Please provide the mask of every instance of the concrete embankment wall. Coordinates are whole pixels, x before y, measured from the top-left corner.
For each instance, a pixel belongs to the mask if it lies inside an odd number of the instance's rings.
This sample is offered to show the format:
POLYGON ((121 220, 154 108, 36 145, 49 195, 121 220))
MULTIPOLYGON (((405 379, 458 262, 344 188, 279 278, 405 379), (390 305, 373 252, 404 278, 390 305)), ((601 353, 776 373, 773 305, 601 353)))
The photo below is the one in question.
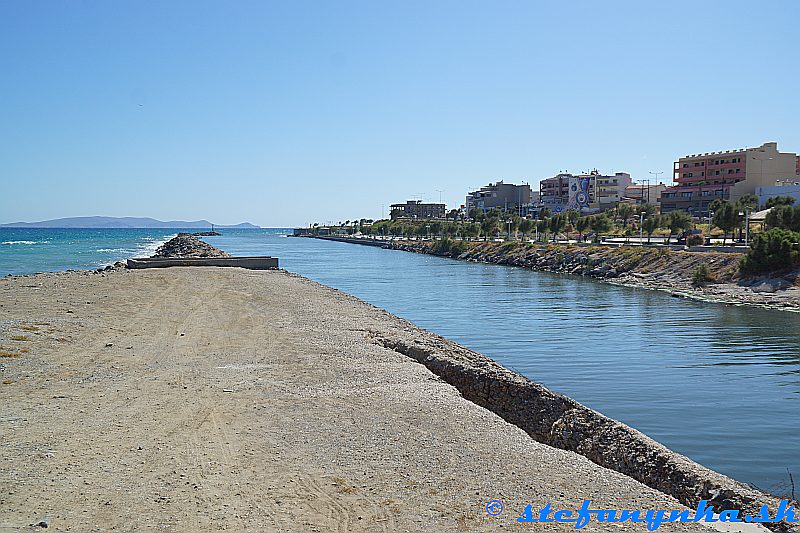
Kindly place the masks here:
MULTIPOLYGON (((773 514, 778 509, 779 500, 702 466, 669 449, 643 434, 584 406, 572 399, 558 394, 507 369, 487 357, 429 332, 426 336, 389 338, 380 337, 376 340, 387 347, 414 359, 460 391, 465 398, 488 409, 527 432, 533 439, 554 447, 578 453, 600 465, 627 475, 646 485, 673 496, 688 507, 695 507, 700 500, 709 500, 717 512, 727 509, 738 509, 743 513, 757 514, 762 505, 767 504, 773 514)), ((767 524, 772 530, 797 533, 800 529, 795 524, 767 524)))
POLYGON ((359 238, 336 236, 317 236, 318 239, 349 243, 354 244, 358 244, 370 246, 381 247, 386 247, 389 243, 389 241, 378 239, 371 239, 359 238))
POLYGON ((257 270, 278 269, 278 258, 266 256, 253 256, 251 257, 214 257, 192 258, 144 258, 128 259, 127 264, 128 268, 136 269, 149 268, 161 268, 179 266, 205 266, 228 267, 237 267, 257 270))

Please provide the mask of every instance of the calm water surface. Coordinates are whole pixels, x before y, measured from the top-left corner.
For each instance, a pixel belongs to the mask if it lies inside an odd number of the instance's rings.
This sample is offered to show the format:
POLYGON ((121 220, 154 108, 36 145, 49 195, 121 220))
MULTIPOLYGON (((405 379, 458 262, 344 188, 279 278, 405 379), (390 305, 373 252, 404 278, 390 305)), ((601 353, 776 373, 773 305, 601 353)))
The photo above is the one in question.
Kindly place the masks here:
POLYGON ((342 290, 483 353, 538 382, 640 430, 673 449, 731 477, 779 492, 788 479, 787 469, 800 476, 800 314, 688 301, 657 292, 610 286, 590 279, 529 271, 520 268, 471 263, 363 246, 281 236, 274 230, 224 230, 226 235, 205 240, 234 254, 274 255, 280 258, 281 267, 342 290))

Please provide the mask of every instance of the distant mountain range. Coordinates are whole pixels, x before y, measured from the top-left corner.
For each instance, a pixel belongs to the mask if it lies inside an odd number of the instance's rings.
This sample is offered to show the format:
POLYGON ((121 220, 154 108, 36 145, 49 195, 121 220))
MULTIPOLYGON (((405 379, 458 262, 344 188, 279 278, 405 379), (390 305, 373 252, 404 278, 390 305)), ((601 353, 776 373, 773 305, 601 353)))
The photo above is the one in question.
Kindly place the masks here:
MULTIPOLYGON (((206 220, 192 221, 160 221, 152 218, 136 217, 115 217, 92 216, 88 217, 76 217, 64 218, 35 222, 21 222, 0 224, 0 227, 9 227, 20 228, 24 227, 37 228, 162 228, 211 229, 212 223, 206 220)), ((260 227, 246 222, 234 225, 222 225, 214 224, 214 228, 240 228, 247 229, 260 227)))

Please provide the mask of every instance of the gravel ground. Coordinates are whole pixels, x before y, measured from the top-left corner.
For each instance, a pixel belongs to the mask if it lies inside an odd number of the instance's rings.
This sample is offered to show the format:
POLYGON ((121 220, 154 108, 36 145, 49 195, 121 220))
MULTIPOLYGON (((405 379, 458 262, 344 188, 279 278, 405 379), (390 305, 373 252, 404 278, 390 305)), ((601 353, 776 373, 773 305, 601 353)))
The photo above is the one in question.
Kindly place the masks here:
MULTIPOLYGON (((575 531, 568 524, 520 524, 515 521, 527 502, 574 510, 585 498, 604 509, 682 509, 675 500, 618 473, 600 467, 581 456, 535 442, 525 432, 472 403, 415 361, 378 343, 375 338, 399 334, 426 335, 407 322, 345 294, 282 271, 249 271, 232 268, 191 267, 102 273, 71 272, 0 279, 0 498, 0 531, 41 529, 40 522, 60 531, 488 531, 504 530, 575 531), (492 499, 502 499, 506 509, 500 517, 489 517, 483 508, 492 499)), ((585 531, 646 531, 644 524, 591 524, 585 531)), ((709 531, 697 524, 665 524, 662 531, 709 531)))

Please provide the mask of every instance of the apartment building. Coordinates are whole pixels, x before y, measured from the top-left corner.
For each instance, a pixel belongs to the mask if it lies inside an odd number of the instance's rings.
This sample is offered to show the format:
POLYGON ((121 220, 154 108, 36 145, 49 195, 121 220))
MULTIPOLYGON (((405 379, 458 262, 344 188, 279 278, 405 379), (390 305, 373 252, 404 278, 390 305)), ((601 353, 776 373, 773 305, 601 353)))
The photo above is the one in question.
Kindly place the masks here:
POLYGON ((469 192, 465 202, 467 214, 473 209, 478 209, 485 212, 496 207, 508 211, 516 212, 523 217, 527 212, 527 208, 531 205, 532 199, 531 188, 529 184, 525 183, 518 185, 499 181, 493 184, 491 183, 475 191, 469 192))
POLYGON ((664 183, 651 184, 641 184, 633 183, 626 187, 624 192, 623 201, 629 203, 639 205, 649 204, 658 205, 659 200, 664 190, 668 187, 664 183))
POLYGON ((746 194, 755 194, 757 188, 774 185, 782 181, 795 179, 800 169, 797 153, 779 153, 776 142, 768 142, 758 147, 687 155, 674 163, 674 185, 666 188, 660 198, 661 212, 666 213, 676 210, 684 210, 695 216, 708 216, 709 206, 715 199, 735 201, 746 194))
POLYGON ((392 204, 390 207, 390 215, 392 219, 403 218, 421 219, 444 218, 446 209, 445 204, 437 203, 424 203, 420 200, 410 200, 405 203, 399 204, 392 204))
POLYGON ((588 173, 576 175, 564 173, 540 181, 540 189, 541 203, 555 213, 570 209, 576 209, 583 212, 594 210, 603 210, 612 208, 624 198, 626 189, 633 182, 629 173, 620 172, 610 175, 602 175, 596 169, 588 173))
POLYGON ((633 183, 630 174, 622 172, 618 172, 613 175, 601 175, 594 170, 594 175, 597 182, 597 194, 598 206, 600 210, 604 210, 613 208, 624 198, 627 187, 633 183))

